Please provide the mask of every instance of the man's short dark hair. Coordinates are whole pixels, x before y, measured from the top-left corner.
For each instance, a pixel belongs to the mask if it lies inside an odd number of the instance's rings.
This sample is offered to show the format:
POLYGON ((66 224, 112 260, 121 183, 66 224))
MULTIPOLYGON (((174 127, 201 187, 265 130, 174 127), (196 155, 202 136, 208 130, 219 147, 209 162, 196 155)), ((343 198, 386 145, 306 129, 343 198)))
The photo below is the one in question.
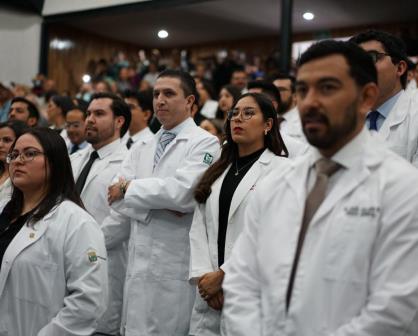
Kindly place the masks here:
POLYGON ((40 115, 39 111, 35 104, 29 100, 23 97, 16 97, 12 99, 11 104, 11 105, 16 102, 26 103, 29 114, 29 117, 35 118, 37 120, 36 124, 39 121, 40 115))
POLYGON ((141 91, 136 91, 126 90, 124 93, 124 98, 131 98, 136 100, 141 109, 145 111, 147 110, 151 111, 152 114, 153 112, 153 91, 152 89, 149 89, 141 91))
POLYGON ((274 76, 273 77, 273 82, 276 80, 290 80, 291 84, 291 92, 292 94, 295 93, 295 89, 296 79, 294 76, 287 74, 279 73, 274 76))
POLYGON ((93 94, 91 98, 90 103, 95 99, 103 99, 108 98, 112 100, 111 106, 110 107, 115 117, 120 116, 124 117, 125 120, 120 133, 120 137, 124 136, 128 130, 131 120, 131 112, 129 107, 122 98, 112 93, 105 92, 101 93, 97 93, 93 94))
POLYGON ((130 98, 135 99, 143 111, 150 111, 151 113, 150 117, 148 120, 148 124, 151 120, 154 112, 153 107, 153 90, 151 89, 146 89, 148 90, 138 91, 140 92, 128 90, 127 89, 124 93, 124 98, 130 98))
POLYGON ((298 64, 299 67, 313 60, 333 55, 342 55, 346 60, 349 66, 349 73, 358 86, 363 86, 370 82, 377 83, 377 71, 374 63, 370 55, 369 55, 361 48, 357 45, 351 42, 347 42, 331 40, 325 40, 314 44, 310 47, 302 54, 298 64))
POLYGON ((187 97, 191 95, 195 96, 196 98, 196 91, 197 93, 196 85, 195 81, 191 75, 187 72, 179 70, 166 69, 161 72, 157 77, 158 78, 156 79, 165 77, 176 78, 180 80, 180 84, 184 92, 184 96, 187 97))
MULTIPOLYGON (((407 58, 406 45, 401 39, 394 35, 383 31, 369 30, 352 37, 349 41, 354 43, 358 45, 370 41, 377 41, 381 43, 386 53, 390 55, 392 63, 396 65, 402 60, 407 62, 408 56, 407 58)), ((407 81, 407 71, 400 77, 401 84, 404 89, 407 81)))
POLYGON ((280 93, 277 87, 272 83, 268 81, 261 80, 258 80, 254 81, 250 81, 247 86, 248 90, 256 88, 257 89, 261 89, 261 92, 266 95, 270 97, 270 99, 277 101, 277 102, 280 108, 281 104, 281 98, 280 93))

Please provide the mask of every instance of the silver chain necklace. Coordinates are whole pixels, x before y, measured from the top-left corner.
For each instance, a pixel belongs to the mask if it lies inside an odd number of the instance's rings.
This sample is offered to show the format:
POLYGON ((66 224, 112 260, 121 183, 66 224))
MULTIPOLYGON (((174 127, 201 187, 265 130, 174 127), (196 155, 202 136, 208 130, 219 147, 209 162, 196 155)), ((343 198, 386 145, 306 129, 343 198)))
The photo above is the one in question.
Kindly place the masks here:
POLYGON ((236 170, 234 175, 237 176, 238 176, 240 171, 241 171, 247 166, 250 164, 251 164, 258 160, 258 156, 257 158, 247 163, 240 168, 238 170, 238 163, 236 159, 235 164, 235 170, 236 170))

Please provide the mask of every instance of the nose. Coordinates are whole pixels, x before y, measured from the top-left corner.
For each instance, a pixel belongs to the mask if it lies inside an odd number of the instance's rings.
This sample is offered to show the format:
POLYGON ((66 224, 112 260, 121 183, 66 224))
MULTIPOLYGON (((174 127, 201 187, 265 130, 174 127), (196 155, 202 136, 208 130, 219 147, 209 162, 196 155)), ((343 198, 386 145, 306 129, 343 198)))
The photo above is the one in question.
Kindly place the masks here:
POLYGON ((315 89, 311 88, 309 88, 306 93, 303 97, 299 97, 297 98, 298 104, 298 106, 300 110, 304 110, 314 108, 318 108, 319 104, 318 96, 315 89))

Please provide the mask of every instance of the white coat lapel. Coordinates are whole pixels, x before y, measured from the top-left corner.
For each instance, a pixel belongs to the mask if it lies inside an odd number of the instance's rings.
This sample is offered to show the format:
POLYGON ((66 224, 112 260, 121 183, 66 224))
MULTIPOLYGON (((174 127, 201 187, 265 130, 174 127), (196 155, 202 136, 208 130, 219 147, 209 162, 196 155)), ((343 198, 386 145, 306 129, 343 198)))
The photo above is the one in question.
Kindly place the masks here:
POLYGON ((239 184, 233 195, 229 212, 228 217, 228 222, 229 222, 239 206, 250 191, 256 183, 260 176, 262 172, 262 166, 269 164, 274 154, 269 151, 270 150, 265 150, 260 157, 252 166, 248 171, 239 184))
POLYGON ((19 254, 26 248, 34 243, 42 237, 45 232, 47 228, 47 222, 44 221, 51 216, 54 211, 47 215, 41 220, 36 223, 32 226, 29 226, 25 223, 22 228, 17 234, 11 242, 7 248, 4 255, 1 267, 0 288, 0 297, 1 297, 8 274, 9 273, 14 261, 19 254))
POLYGON ((395 126, 403 122, 410 108, 410 101, 409 96, 406 92, 402 92, 395 105, 388 115, 388 118, 384 122, 378 132, 379 135, 382 139, 387 140, 390 134, 390 129, 395 126))
POLYGON ((289 188, 295 193, 298 204, 297 205, 300 209, 304 210, 305 201, 307 196, 306 191, 306 187, 307 179, 309 168, 309 161, 310 163, 309 157, 304 155, 296 160, 291 162, 292 166, 288 173, 284 174, 283 176, 289 188), (301 161, 303 157, 304 162, 302 165, 301 161))

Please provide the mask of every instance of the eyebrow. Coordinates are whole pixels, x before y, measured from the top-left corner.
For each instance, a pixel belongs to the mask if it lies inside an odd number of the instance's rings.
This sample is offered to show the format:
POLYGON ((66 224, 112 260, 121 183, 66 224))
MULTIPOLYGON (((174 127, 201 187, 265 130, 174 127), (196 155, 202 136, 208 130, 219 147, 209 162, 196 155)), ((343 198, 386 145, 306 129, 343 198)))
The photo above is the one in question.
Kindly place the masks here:
MULTIPOLYGON (((317 82, 318 85, 318 83, 320 84, 326 82, 333 82, 337 84, 341 84, 341 81, 338 79, 334 77, 322 77, 324 78, 320 78, 317 82)), ((302 80, 298 80, 297 82, 296 80, 296 86, 299 85, 306 85, 306 81, 302 80)))
MULTIPOLYGON (((42 153, 42 149, 37 148, 35 147, 30 146, 23 148, 22 152, 23 151, 25 151, 30 149, 38 151, 41 151, 42 153)), ((15 149, 14 147, 13 151, 17 151, 16 147, 15 149)))

